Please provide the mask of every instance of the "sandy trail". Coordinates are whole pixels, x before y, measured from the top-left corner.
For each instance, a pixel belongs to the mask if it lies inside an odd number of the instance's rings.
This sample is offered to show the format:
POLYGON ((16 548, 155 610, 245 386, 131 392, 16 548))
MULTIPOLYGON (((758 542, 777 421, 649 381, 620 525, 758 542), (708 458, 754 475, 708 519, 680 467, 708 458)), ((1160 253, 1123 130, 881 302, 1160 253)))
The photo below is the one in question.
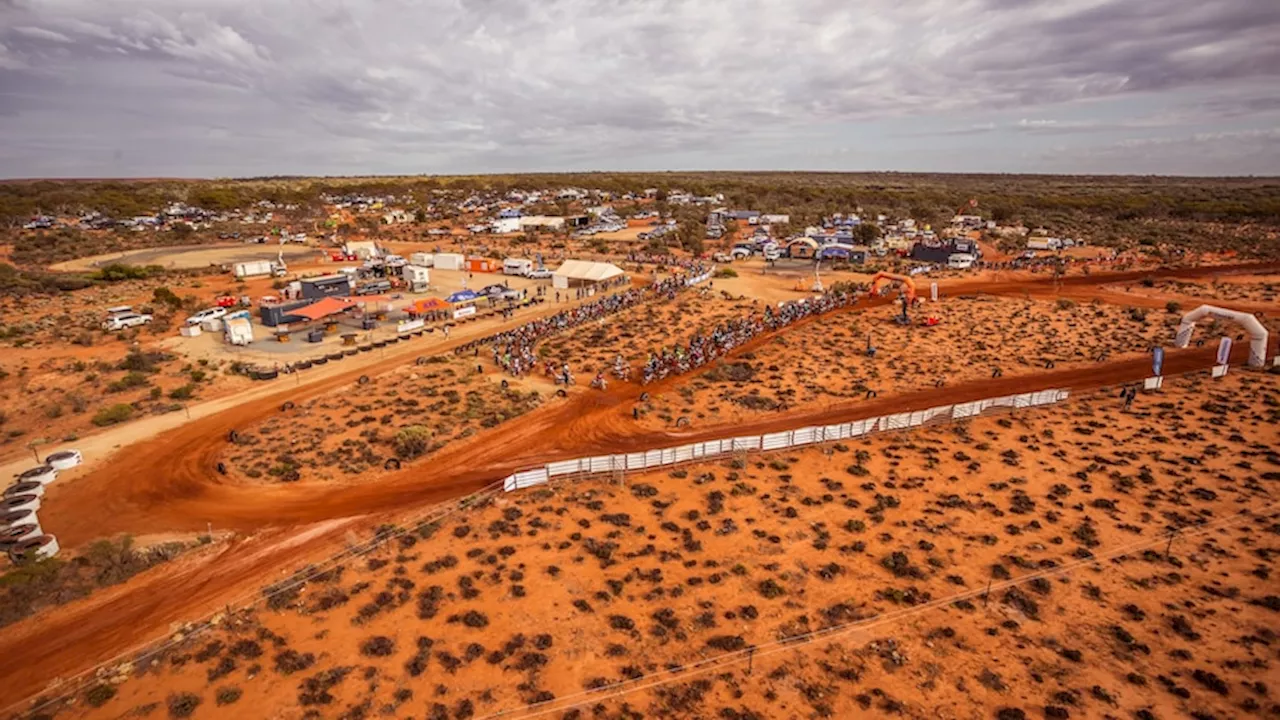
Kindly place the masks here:
MULTIPOLYGON (((1006 394, 1050 388, 1084 390, 1140 379, 1150 374, 1150 359, 1137 358, 1089 367, 993 379, 802 412, 782 413, 769 420, 729 426, 711 426, 684 433, 638 430, 628 412, 641 388, 630 384, 615 385, 606 393, 578 391, 570 402, 546 407, 501 427, 501 443, 487 436, 447 447, 428 462, 415 464, 370 485, 339 487, 298 484, 287 486, 241 486, 226 482, 215 471, 212 459, 225 444, 227 432, 274 413, 283 400, 324 393, 351 383, 368 368, 349 369, 299 387, 277 385, 246 402, 214 412, 129 447, 105 467, 53 488, 41 521, 70 546, 117 532, 202 531, 210 521, 216 529, 258 530, 280 528, 214 553, 154 569, 125 585, 6 628, 0 640, 0 697, 15 699, 32 696, 48 681, 104 660, 168 630, 170 623, 202 614, 269 582, 272 577, 337 548, 344 533, 362 524, 359 516, 398 512, 470 493, 515 469, 555 459, 677 445, 731 434, 746 435, 816 424, 826 424, 1006 394), (309 533, 306 541, 295 543, 299 531, 309 533), (352 521, 318 525, 336 518, 352 521)), ((1084 288, 1148 276, 1193 277, 1229 272, 1223 266, 1070 277, 1061 282, 1065 288, 1084 288)), ((947 293, 1016 294, 1051 283, 1052 279, 996 279, 990 282, 945 284, 947 293)), ((1206 369, 1213 363, 1213 347, 1168 352, 1165 372, 1169 375, 1206 369)), ((421 354, 421 348, 397 349, 395 359, 421 354)), ((1239 345, 1232 362, 1242 362, 1247 349, 1239 345)), ((892 302, 886 297, 859 304, 864 307, 892 302)), ((760 338, 735 352, 745 352, 768 338, 760 338)), ((460 335, 441 350, 469 339, 460 335)), ((646 389, 658 391, 676 377, 646 389)))
MULTIPOLYGON (((606 394, 579 389, 569 402, 544 407, 502 427, 500 444, 490 432, 445 448, 426 463, 415 463, 375 484, 343 487, 302 483, 268 486, 239 484, 215 472, 216 456, 230 433, 279 411, 280 402, 326 393, 352 383, 369 369, 365 366, 337 373, 303 387, 279 384, 274 391, 174 428, 119 453, 109 465, 70 482, 54 484, 42 512, 42 524, 68 547, 120 532, 142 534, 204 530, 209 522, 217 529, 252 530, 390 510, 457 497, 514 471, 550 460, 640 449, 732 434, 750 434, 818 422, 840 422, 846 419, 1050 387, 1083 387, 1143 377, 1149 368, 1146 358, 1106 366, 1108 375, 1097 376, 1098 368, 1067 370, 1026 378, 1012 377, 945 389, 942 395, 936 390, 834 407, 818 412, 779 414, 776 420, 729 428, 711 426, 686 435, 638 430, 628 414, 641 389, 634 384, 615 384, 606 394)), ((1068 277, 1060 281, 1064 293, 1083 297, 1088 287, 1150 276, 1191 277, 1225 273, 1221 266, 1068 277)), ((1022 294, 1054 285, 1052 278, 1016 279, 946 285, 946 293, 1022 294)), ((1168 353, 1167 373, 1206 367, 1212 359, 1209 348, 1168 353)), ((411 345, 389 354, 383 369, 422 350, 411 345)), ((888 296, 862 301, 857 309, 891 303, 888 296)), ((469 339, 459 334, 452 342, 432 348, 444 351, 469 339)), ((673 378, 645 389, 654 393, 677 380, 673 378)), ((764 336, 736 351, 744 352, 769 339, 764 336)))

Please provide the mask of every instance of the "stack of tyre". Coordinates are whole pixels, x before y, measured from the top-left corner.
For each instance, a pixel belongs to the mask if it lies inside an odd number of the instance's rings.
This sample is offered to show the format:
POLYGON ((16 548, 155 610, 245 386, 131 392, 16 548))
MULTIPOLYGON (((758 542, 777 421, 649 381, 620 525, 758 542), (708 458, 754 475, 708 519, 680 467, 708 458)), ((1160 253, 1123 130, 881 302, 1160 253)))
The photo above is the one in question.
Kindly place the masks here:
POLYGON ((46 458, 46 463, 24 471, 17 476, 14 483, 5 490, 0 501, 0 549, 7 553, 12 563, 19 564, 51 558, 60 551, 56 537, 45 533, 40 524, 37 513, 41 506, 46 487, 56 480, 59 472, 80 464, 82 457, 77 450, 55 452, 46 458))

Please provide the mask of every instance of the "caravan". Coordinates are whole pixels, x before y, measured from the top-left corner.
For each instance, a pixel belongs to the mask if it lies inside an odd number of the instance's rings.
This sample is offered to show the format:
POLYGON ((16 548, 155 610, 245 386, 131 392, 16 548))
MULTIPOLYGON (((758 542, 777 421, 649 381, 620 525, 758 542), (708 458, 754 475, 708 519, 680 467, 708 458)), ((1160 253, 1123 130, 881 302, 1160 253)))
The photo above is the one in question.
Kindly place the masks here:
POLYGON ((503 274, 527 277, 533 270, 533 261, 529 259, 517 258, 506 258, 503 263, 503 274))

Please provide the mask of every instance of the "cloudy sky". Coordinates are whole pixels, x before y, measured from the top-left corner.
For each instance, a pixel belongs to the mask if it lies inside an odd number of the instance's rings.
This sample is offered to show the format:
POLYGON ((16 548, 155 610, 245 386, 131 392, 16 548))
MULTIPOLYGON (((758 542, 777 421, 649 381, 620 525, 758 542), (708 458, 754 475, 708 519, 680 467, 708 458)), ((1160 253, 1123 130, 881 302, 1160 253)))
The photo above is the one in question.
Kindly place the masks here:
POLYGON ((283 174, 447 173, 574 170, 773 169, 1191 174, 1280 174, 1280 0, 368 0, 0 0, 0 177, 214 177, 283 174))

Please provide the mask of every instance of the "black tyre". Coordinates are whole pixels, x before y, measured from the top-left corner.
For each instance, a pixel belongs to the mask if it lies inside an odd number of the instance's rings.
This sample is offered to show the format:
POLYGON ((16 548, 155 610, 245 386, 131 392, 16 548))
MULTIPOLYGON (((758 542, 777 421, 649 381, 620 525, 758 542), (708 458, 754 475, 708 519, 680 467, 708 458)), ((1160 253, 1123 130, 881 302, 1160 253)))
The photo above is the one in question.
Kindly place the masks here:
POLYGON ((689 424, 689 418, 686 416, 682 416, 676 420, 676 427, 687 427, 689 424))
POLYGON ((225 464, 222 462, 218 462, 216 465, 216 469, 219 474, 226 475, 227 471, 225 464))
POLYGON ((873 390, 868 390, 866 394, 865 399, 870 399, 878 397, 878 392, 873 390))
POLYGON ((285 401, 281 406, 281 411, 287 411, 292 409, 295 407, 295 403, 292 401, 285 401))
POLYGON ((363 375, 359 377, 358 382, 360 385, 364 385, 370 383, 370 379, 368 375, 363 375))
POLYGON ((938 379, 935 383, 935 388, 942 388, 945 384, 945 380, 938 379))
POLYGON ((344 358, 344 354, 341 352, 337 352, 335 353, 331 353, 326 356, 328 360, 335 361, 339 361, 344 358))
POLYGON ((396 458, 388 458, 384 463, 384 469, 389 470, 397 470, 401 468, 401 461, 396 458))
POLYGON ((379 340, 381 341, 376 341, 372 343, 372 348, 385 348, 388 343, 384 340, 379 340))
POLYGON ((428 364, 429 359, 425 356, 420 356, 416 359, 415 364, 422 366, 428 364))
POLYGON ((645 402, 649 400, 649 393, 647 392, 642 392, 642 393, 639 397, 640 402, 645 402))
POLYGON ((294 365, 294 370, 303 370, 311 368, 313 363, 309 360, 300 361, 294 365))
POLYGON ((315 358, 312 362, 312 364, 317 365, 322 365, 327 364, 329 360, 328 357, 323 356, 315 358))
POLYGON ((559 389, 556 393, 557 396, 562 398, 567 397, 567 392, 563 389, 559 389))
POLYGON ((372 344, 365 344, 367 345, 362 345, 358 347, 358 352, 370 352, 374 349, 372 344))
POLYGON ((234 443, 238 440, 239 436, 238 432, 235 430, 230 430, 227 435, 227 441, 234 443))

